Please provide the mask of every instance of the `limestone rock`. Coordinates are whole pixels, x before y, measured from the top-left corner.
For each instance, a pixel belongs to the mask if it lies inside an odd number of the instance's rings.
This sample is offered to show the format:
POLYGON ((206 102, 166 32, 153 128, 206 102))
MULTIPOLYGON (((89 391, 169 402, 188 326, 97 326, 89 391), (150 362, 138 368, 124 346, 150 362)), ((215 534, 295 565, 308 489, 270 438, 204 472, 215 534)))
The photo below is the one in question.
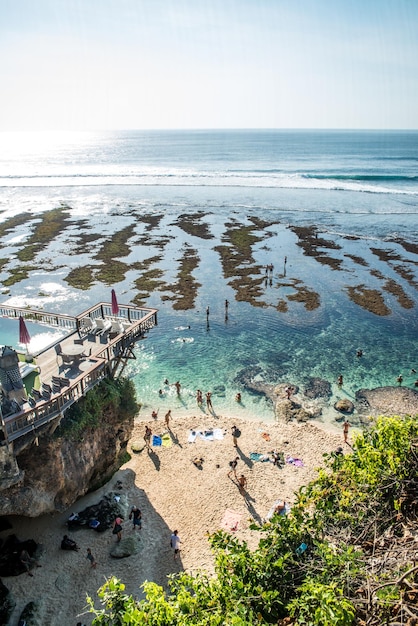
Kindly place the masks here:
POLYGON ((354 410, 354 404, 349 400, 345 398, 339 400, 335 402, 334 407, 337 411, 344 413, 351 414, 354 410))
POLYGON ((125 558, 130 556, 134 554, 138 551, 138 541, 140 540, 133 536, 122 538, 121 542, 116 542, 112 547, 110 551, 110 555, 114 558, 125 558))
POLYGON ((7 587, 0 581, 0 624, 8 624, 12 613, 16 605, 16 603, 10 593, 7 587))
POLYGON ((81 441, 74 442, 66 438, 56 438, 48 436, 40 437, 38 446, 32 445, 21 451, 17 458, 19 468, 25 474, 22 483, 8 487, 0 492, 0 515, 23 515, 27 517, 34 517, 67 509, 80 497, 109 479, 119 466, 118 458, 125 450, 133 429, 133 417, 122 421, 116 412, 106 411, 99 425, 85 430, 81 441))
POLYGON ((310 378, 305 388, 304 393, 305 396, 312 399, 321 398, 330 398, 332 394, 331 384, 327 381, 320 378, 314 377, 315 378, 310 378))

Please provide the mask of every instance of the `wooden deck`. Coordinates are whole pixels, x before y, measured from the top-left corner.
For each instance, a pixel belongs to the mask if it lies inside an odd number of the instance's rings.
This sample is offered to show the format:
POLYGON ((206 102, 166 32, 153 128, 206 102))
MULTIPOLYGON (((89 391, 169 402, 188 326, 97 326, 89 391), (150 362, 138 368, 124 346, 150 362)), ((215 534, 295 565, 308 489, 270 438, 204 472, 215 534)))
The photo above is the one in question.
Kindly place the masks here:
POLYGON ((64 329, 65 337, 33 356, 36 365, 39 369, 42 386, 38 393, 33 389, 28 398, 21 398, 20 411, 1 417, 5 442, 23 446, 23 437, 26 446, 48 427, 51 431, 58 425, 65 411, 88 391, 106 377, 113 378, 120 375, 129 359, 135 358, 132 350, 134 343, 145 337, 147 332, 157 324, 157 310, 126 305, 119 306, 119 312, 117 316, 111 314, 111 305, 107 303, 100 303, 75 317, 27 309, 0 306, 0 317, 23 317, 37 323, 64 329), (78 350, 82 353, 72 357, 66 354, 78 350))

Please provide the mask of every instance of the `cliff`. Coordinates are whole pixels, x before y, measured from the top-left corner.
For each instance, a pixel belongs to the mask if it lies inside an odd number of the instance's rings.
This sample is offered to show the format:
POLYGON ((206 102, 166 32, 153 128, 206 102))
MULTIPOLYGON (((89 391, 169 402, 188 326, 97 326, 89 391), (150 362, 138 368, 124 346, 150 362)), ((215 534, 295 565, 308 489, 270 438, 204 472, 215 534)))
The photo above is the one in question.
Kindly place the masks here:
POLYGON ((32 517, 64 510, 70 506, 80 497, 109 478, 120 465, 120 458, 125 450, 133 428, 133 416, 121 418, 120 413, 111 403, 102 413, 99 423, 83 429, 82 436, 76 439, 65 436, 54 436, 48 435, 39 438, 38 443, 25 448, 16 458, 21 478, 20 482, 2 490, 0 501, 0 515, 20 515, 32 517))

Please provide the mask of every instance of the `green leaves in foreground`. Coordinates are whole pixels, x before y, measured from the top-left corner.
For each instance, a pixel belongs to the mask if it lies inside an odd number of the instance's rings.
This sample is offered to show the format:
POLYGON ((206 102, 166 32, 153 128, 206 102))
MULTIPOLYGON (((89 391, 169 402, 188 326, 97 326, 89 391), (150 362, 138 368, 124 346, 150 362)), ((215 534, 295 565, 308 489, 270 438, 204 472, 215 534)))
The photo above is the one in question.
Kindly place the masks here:
POLYGON ((146 582, 143 586, 145 599, 139 602, 124 594, 124 585, 112 577, 98 592, 104 609, 94 610, 92 600, 88 599, 94 617, 93 624, 111 626, 145 624, 160 626, 244 626, 267 624, 311 626, 350 626, 356 624, 406 623, 409 618, 418 618, 418 566, 414 566, 410 540, 418 531, 418 417, 378 419, 374 427, 357 438, 352 453, 345 456, 328 455, 317 479, 299 491, 292 512, 285 517, 275 516, 264 526, 252 524, 251 529, 261 534, 258 548, 252 552, 246 544, 220 530, 209 538, 215 555, 215 575, 211 577, 202 573, 193 576, 185 573, 169 578, 167 592, 154 583, 146 582))

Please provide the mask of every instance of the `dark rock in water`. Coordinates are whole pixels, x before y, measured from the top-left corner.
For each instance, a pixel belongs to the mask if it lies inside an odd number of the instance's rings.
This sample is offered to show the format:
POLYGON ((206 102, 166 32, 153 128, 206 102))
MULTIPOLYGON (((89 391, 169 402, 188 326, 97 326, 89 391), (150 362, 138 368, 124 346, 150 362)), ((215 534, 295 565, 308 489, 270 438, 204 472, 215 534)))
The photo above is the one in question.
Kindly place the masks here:
POLYGON ((334 404, 334 408, 338 411, 344 413, 351 414, 354 410, 354 404, 349 400, 345 398, 346 399, 341 399, 335 402, 334 404))
POLYGON ((0 624, 5 625, 9 623, 9 620, 16 605, 16 603, 10 593, 6 586, 5 586, 0 579, 0 624))
POLYGON ((0 576, 17 576, 27 571, 20 560, 20 554, 22 550, 26 550, 31 557, 36 557, 39 546, 34 540, 19 541, 15 535, 10 535, 4 542, 0 550, 0 576))
POLYGON ((315 378, 310 378, 305 388, 304 393, 305 396, 311 399, 322 398, 327 398, 331 397, 332 393, 331 384, 327 381, 319 378, 313 377, 315 378))
POLYGON ((27 626, 43 626, 43 619, 41 622, 40 615, 40 603, 32 601, 27 604, 23 610, 20 616, 19 624, 21 623, 27 626))
POLYGON ((115 543, 112 547, 110 551, 110 555, 114 558, 123 558, 128 557, 134 554, 138 551, 138 541, 140 540, 135 537, 132 536, 124 538, 119 542, 115 543))
POLYGON ((88 507, 79 513, 75 514, 75 518, 67 520, 67 525, 69 529, 74 530, 78 528, 92 528, 98 532, 102 532, 112 527, 114 521, 116 516, 124 517, 127 506, 125 497, 118 493, 111 492, 96 504, 88 507), (99 525, 93 524, 93 522, 99 522, 99 525))
POLYGON ((213 390, 215 394, 219 395, 220 393, 224 393, 226 390, 225 386, 223 385, 216 385, 213 390))

